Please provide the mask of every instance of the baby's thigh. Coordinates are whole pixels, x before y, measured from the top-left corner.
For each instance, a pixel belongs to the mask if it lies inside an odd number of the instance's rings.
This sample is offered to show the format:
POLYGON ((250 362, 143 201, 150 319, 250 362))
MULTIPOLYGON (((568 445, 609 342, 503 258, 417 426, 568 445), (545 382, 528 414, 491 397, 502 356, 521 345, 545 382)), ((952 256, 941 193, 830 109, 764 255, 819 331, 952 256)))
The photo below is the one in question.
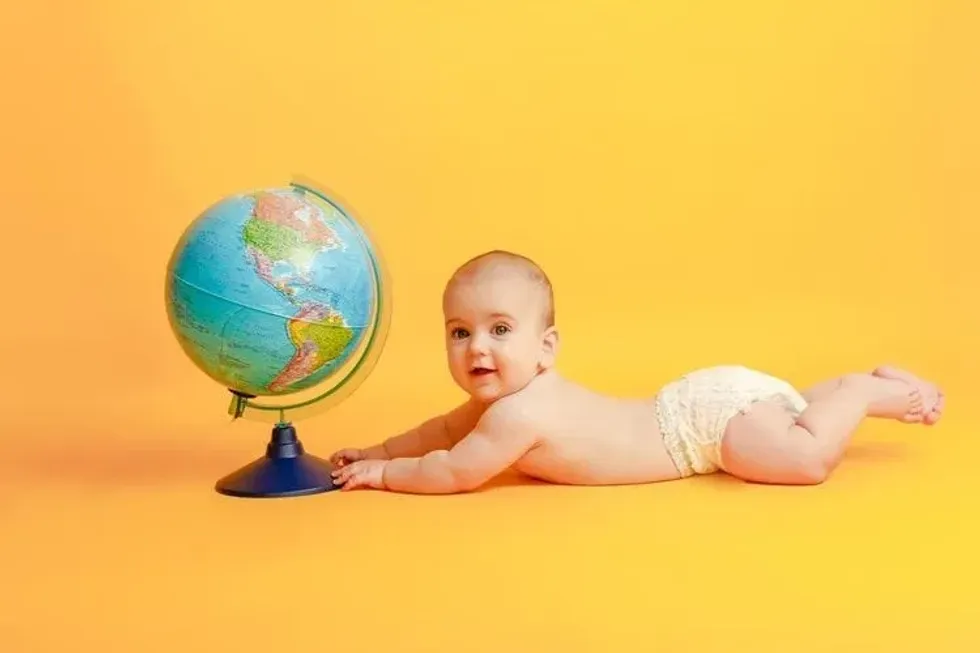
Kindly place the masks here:
POLYGON ((721 457, 723 469, 730 474, 748 481, 767 483, 796 484, 805 482, 807 469, 810 463, 810 452, 814 449, 811 435, 796 425, 795 417, 784 407, 774 402, 761 401, 756 403, 747 411, 734 417, 728 422, 721 444, 721 457))

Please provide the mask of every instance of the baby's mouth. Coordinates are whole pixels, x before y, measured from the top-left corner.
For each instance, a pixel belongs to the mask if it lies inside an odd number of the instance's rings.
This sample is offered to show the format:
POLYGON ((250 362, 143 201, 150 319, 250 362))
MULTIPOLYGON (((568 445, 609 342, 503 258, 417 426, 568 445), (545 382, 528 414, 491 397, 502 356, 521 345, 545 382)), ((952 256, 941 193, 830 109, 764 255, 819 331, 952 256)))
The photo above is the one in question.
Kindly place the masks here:
POLYGON ((489 368, 481 367, 475 367, 470 370, 471 374, 475 376, 482 376, 492 374, 495 370, 489 368))

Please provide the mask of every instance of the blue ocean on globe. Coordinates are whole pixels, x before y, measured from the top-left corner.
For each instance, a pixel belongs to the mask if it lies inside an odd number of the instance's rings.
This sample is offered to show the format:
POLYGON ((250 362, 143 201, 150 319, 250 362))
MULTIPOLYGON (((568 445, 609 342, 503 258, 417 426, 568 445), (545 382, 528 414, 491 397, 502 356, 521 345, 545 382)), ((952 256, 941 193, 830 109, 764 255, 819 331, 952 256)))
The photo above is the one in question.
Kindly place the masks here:
POLYGON ((377 277, 370 242, 358 224, 334 205, 299 187, 263 190, 231 196, 208 208, 186 231, 172 256, 167 276, 167 307, 171 325, 183 350, 204 373, 233 391, 256 396, 286 395, 323 383, 357 351, 371 322, 378 303, 377 277))

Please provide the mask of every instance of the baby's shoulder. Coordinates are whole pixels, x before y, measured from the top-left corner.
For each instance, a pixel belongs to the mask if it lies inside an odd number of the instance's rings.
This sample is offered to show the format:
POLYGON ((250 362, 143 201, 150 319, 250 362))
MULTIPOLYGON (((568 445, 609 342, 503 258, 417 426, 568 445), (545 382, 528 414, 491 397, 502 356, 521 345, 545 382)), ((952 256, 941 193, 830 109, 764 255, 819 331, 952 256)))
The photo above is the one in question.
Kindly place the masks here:
POLYGON ((524 428, 537 430, 553 421, 554 405, 561 402, 561 393, 558 388, 540 383, 540 385, 526 387, 520 391, 501 398, 494 402, 484 413, 481 420, 486 426, 508 429, 524 428))
POLYGON ((494 424, 526 422, 535 418, 535 402, 527 393, 519 392, 499 398, 485 409, 481 417, 481 422, 494 424))

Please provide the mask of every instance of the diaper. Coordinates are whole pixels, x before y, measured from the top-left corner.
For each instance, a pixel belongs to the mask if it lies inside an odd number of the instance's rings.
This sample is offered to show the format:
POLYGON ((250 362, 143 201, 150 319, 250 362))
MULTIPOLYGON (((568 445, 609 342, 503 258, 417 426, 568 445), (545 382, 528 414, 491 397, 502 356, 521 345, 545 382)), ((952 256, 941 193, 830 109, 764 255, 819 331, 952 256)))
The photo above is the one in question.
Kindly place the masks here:
POLYGON ((747 411, 753 403, 760 401, 775 401, 797 417, 806 407, 807 403, 803 396, 787 382, 764 373, 741 366, 732 365, 707 368, 689 373, 663 387, 657 395, 655 401, 658 423, 668 452, 682 477, 698 474, 708 474, 723 468, 721 458, 721 445, 727 424, 734 417, 747 411))

